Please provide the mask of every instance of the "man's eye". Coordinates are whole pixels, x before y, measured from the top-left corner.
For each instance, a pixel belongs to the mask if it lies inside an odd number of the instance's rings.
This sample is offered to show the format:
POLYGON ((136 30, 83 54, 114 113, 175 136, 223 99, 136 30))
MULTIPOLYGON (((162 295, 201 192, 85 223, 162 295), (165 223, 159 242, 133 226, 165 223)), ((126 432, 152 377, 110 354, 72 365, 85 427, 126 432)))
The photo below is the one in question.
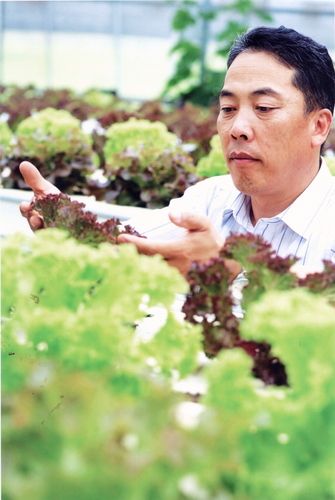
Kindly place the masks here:
POLYGON ((258 111, 263 112, 263 113, 268 112, 274 109, 274 108, 263 106, 258 106, 257 109, 258 111))
POLYGON ((222 112, 227 114, 228 113, 232 112, 234 108, 230 107, 222 107, 221 110, 222 112))

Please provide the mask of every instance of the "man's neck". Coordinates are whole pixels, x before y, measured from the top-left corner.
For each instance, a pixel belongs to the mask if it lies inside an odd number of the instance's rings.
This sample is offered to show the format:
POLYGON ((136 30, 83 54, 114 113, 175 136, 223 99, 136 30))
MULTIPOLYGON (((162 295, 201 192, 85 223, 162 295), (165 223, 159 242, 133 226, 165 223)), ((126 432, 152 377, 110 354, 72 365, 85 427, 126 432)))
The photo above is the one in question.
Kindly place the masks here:
MULTIPOLYGON (((250 215, 250 220, 253 226, 257 225, 258 220, 262 218, 269 218, 274 217, 281 213, 295 201, 315 178, 319 170, 319 168, 316 173, 309 183, 288 196, 285 192, 282 197, 274 196, 261 197, 255 196, 251 196, 250 215)), ((321 157, 320 159, 320 167, 321 165, 321 157)))
POLYGON ((250 213, 250 219, 253 226, 255 226, 259 219, 264 218, 270 218, 276 216, 282 212, 295 201, 301 193, 300 193, 295 196, 284 200, 284 199, 277 203, 276 204, 272 203, 260 203, 259 200, 251 198, 250 213))

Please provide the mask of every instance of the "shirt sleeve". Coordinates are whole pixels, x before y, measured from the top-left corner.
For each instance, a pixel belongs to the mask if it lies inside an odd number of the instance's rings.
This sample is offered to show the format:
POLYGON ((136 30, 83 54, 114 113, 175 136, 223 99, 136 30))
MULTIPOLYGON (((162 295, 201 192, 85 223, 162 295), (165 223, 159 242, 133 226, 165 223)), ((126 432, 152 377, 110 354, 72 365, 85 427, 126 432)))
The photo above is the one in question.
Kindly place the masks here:
POLYGON ((170 220, 168 215, 170 210, 177 211, 197 213, 206 213, 206 205, 205 198, 207 189, 205 181, 201 181, 187 189, 182 197, 176 199, 172 199, 168 207, 155 210, 149 210, 142 214, 129 219, 126 224, 135 228, 141 235, 151 239, 169 240, 181 237, 184 234, 185 230, 173 224, 170 220))

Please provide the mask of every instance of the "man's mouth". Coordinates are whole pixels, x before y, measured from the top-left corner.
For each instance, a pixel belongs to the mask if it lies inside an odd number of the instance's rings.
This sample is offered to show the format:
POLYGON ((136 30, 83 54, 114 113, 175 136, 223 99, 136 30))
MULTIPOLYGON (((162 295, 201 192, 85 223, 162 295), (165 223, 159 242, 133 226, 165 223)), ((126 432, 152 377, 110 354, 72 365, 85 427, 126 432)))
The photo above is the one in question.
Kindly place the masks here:
POLYGON ((244 167, 242 166, 247 166, 253 163, 260 161, 259 159, 245 152, 237 152, 233 151, 233 152, 229 154, 229 158, 230 162, 232 162, 237 166, 244 167))
POLYGON ((254 157, 251 155, 247 153, 243 152, 234 152, 230 153, 229 158, 231 160, 238 160, 255 161, 259 161, 258 158, 254 157))

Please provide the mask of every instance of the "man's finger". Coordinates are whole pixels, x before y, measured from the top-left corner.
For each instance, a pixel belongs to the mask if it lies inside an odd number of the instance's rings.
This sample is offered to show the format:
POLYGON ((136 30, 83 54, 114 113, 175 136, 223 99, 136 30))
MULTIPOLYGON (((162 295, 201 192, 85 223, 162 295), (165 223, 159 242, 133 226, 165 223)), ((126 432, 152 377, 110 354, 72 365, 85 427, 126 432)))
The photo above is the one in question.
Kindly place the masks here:
POLYGON ((25 161, 20 164, 19 168, 22 175, 25 181, 34 192, 36 196, 41 196, 49 194, 56 194, 60 192, 55 186, 45 179, 42 176, 36 167, 32 163, 25 161))
POLYGON ((28 221, 30 226, 33 231, 35 231, 39 229, 43 229, 44 227, 44 223, 43 218, 37 215, 32 215, 29 219, 28 221))
POLYGON ((24 201, 20 203, 19 208, 22 216, 26 218, 28 217, 31 211, 31 202, 26 202, 24 201))
POLYGON ((160 254, 166 259, 173 258, 176 254, 176 244, 175 240, 169 241, 165 241, 151 240, 127 234, 120 234, 117 239, 119 243, 132 243, 136 246, 139 253, 147 255, 151 255, 160 254))
POLYGON ((33 231, 44 228, 44 223, 43 218, 39 215, 37 211, 33 210, 32 212, 32 204, 29 202, 21 202, 19 206, 20 211, 22 216, 27 219, 30 227, 33 231))

